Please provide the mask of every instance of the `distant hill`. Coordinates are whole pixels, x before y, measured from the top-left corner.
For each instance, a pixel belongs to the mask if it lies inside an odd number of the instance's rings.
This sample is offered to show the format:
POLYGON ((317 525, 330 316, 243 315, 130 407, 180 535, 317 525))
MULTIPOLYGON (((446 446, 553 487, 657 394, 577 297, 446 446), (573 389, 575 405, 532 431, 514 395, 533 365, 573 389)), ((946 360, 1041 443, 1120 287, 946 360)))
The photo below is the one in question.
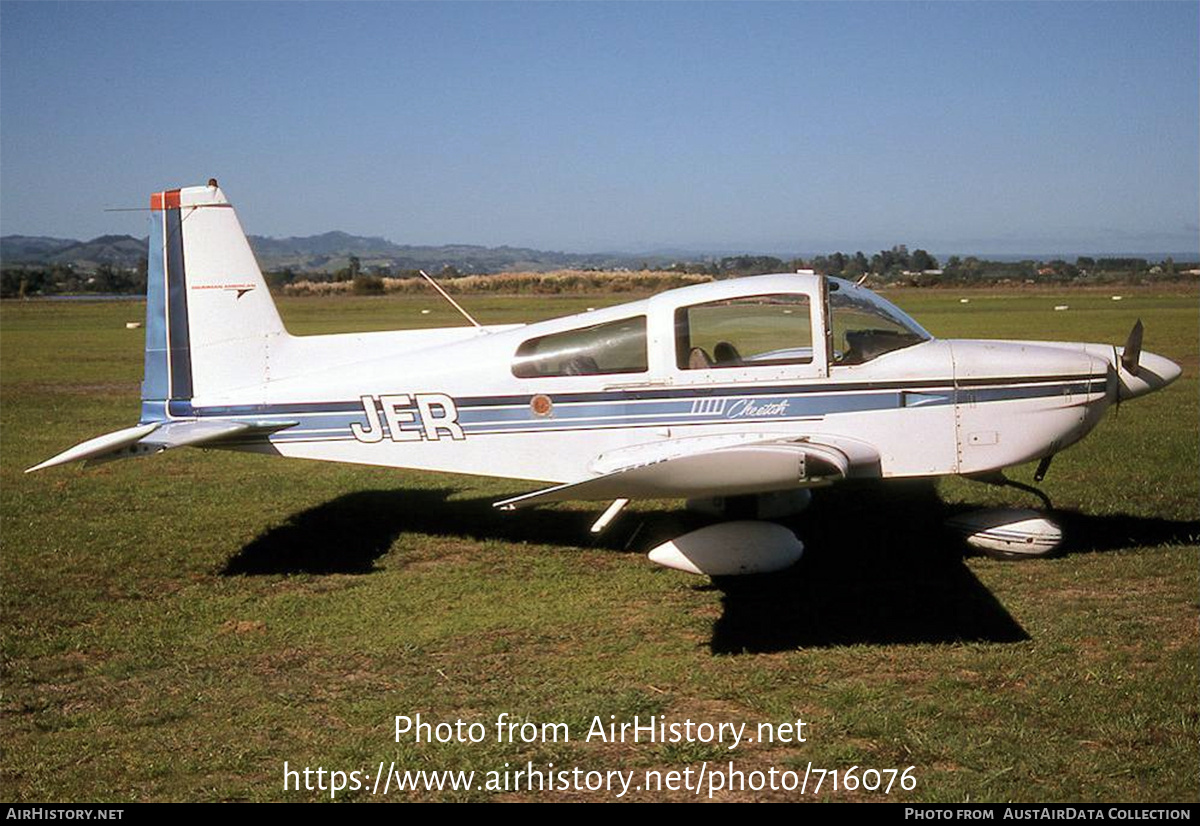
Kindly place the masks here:
POLYGON ((302 237, 274 238, 259 236, 248 236, 256 256, 268 258, 298 256, 324 256, 328 257, 353 254, 358 255, 383 255, 396 246, 384 238, 355 236, 341 231, 332 231, 317 235, 302 237))
POLYGON ((134 269, 147 254, 146 239, 138 239, 131 236, 119 236, 107 235, 85 242, 78 242, 57 251, 50 256, 50 263, 72 264, 76 269, 93 270, 103 263, 122 269, 134 269))
POLYGON ((249 235, 249 240, 264 271, 290 268, 299 273, 337 270, 348 266, 350 256, 358 257, 362 269, 385 268, 395 271, 416 269, 438 270, 449 265, 464 273, 485 273, 519 271, 548 271, 572 268, 640 268, 643 264, 662 265, 670 260, 663 256, 637 256, 625 254, 579 254, 504 246, 496 247, 462 244, 436 246, 402 245, 377 237, 363 237, 335 231, 313 236, 277 239, 249 235))
POLYGON ((102 264, 107 264, 120 269, 135 269, 146 256, 146 239, 139 239, 126 235, 106 235, 84 242, 68 239, 13 235, 0 238, 0 261, 5 265, 23 264, 42 265, 67 265, 77 270, 92 271, 102 264))
POLYGON ((75 240, 36 236, 10 235, 0 237, 0 261, 7 263, 44 263, 56 252, 79 243, 75 240))
MULTIPOLYGON (((262 269, 268 271, 290 268, 297 273, 331 272, 348 266, 350 257, 357 256, 363 269, 386 268, 394 272, 409 269, 438 270, 450 265, 464 274, 518 271, 549 271, 563 269, 603 269, 657 267, 674 260, 664 255, 578 254, 501 246, 454 245, 428 246, 399 245, 382 238, 357 236, 337 231, 312 236, 280 238, 249 236, 249 241, 262 269)), ((125 269, 135 269, 146 256, 146 240, 127 236, 103 236, 84 242, 71 239, 12 235, 0 238, 0 261, 5 265, 68 265, 78 270, 91 271, 102 263, 125 269)))

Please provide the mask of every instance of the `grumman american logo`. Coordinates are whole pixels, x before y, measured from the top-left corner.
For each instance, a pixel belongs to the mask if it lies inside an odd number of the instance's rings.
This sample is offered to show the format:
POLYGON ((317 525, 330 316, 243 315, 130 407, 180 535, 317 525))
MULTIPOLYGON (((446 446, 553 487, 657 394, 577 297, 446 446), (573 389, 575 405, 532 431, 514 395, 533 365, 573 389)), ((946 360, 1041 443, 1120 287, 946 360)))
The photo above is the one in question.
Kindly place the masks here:
POLYGON ((236 298, 240 299, 242 296, 256 288, 255 283, 228 283, 226 284, 194 284, 190 286, 193 291, 218 290, 236 293, 236 298))
POLYGON ((356 421, 349 425, 355 440, 366 443, 378 443, 388 436, 394 442, 430 440, 437 441, 448 435, 452 440, 465 440, 461 425, 457 424, 458 412, 453 400, 444 393, 402 394, 377 396, 368 395, 359 397, 366 419, 366 427, 356 421), (386 422, 386 434, 382 424, 386 422))

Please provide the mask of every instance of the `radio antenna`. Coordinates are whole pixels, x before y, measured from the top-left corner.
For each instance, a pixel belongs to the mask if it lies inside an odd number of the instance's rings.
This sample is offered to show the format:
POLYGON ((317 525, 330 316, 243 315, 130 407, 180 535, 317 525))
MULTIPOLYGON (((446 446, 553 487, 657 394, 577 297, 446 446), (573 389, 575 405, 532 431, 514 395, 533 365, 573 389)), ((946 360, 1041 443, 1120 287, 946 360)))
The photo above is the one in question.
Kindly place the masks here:
POLYGON ((423 270, 418 270, 421 276, 459 312, 472 324, 479 329, 483 327, 461 306, 432 278, 423 270))

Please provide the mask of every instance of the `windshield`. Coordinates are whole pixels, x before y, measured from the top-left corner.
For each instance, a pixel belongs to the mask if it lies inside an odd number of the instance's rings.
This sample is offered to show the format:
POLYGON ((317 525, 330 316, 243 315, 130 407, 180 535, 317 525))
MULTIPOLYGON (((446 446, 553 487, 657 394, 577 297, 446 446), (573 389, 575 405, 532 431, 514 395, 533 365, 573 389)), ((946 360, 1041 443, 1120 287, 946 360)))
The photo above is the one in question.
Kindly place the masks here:
POLYGON ((931 335, 914 320, 896 306, 872 292, 843 279, 828 278, 833 344, 833 364, 838 365, 861 364, 890 352, 932 339, 931 335))

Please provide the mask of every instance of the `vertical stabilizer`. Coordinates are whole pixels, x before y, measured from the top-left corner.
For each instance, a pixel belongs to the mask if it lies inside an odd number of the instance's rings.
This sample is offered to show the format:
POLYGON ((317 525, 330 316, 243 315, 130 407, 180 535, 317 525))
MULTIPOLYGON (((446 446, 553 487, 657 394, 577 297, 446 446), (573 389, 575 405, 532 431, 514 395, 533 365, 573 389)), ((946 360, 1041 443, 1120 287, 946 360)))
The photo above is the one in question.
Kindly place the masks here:
POLYGON ((271 349, 281 347, 288 337, 235 212, 213 180, 210 185, 165 191, 151 195, 151 226, 149 239, 145 368, 142 391, 143 421, 160 420, 168 414, 188 416, 193 399, 256 401, 257 391, 268 381, 271 349))

